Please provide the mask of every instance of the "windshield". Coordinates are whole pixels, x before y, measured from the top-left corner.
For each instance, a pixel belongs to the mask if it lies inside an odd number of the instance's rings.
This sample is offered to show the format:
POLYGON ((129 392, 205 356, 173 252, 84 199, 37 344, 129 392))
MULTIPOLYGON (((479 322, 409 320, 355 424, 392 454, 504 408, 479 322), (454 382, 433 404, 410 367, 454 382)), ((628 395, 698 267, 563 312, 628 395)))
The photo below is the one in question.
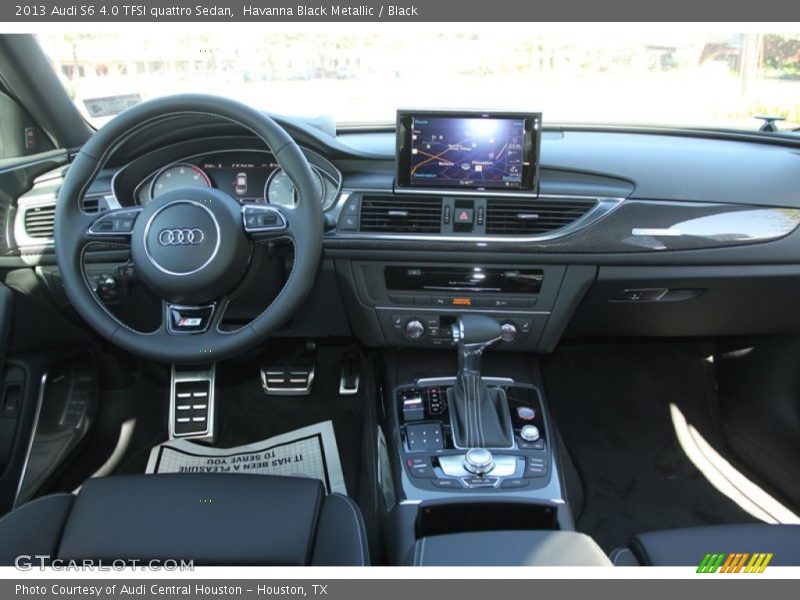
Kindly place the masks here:
POLYGON ((638 33, 532 33, 511 25, 458 33, 387 30, 378 33, 350 32, 327 34, 308 32, 259 34, 255 28, 240 36, 229 28, 218 34, 197 35, 140 30, 125 34, 76 33, 39 35, 39 40, 77 107, 97 127, 132 104, 162 95, 183 92, 221 93, 270 112, 301 116, 330 116, 340 125, 394 123, 396 108, 455 108, 543 111, 545 125, 557 123, 679 125, 756 130, 761 124, 757 116, 783 117, 780 129, 795 129, 800 123, 800 33, 706 33, 681 30, 680 26, 638 33))

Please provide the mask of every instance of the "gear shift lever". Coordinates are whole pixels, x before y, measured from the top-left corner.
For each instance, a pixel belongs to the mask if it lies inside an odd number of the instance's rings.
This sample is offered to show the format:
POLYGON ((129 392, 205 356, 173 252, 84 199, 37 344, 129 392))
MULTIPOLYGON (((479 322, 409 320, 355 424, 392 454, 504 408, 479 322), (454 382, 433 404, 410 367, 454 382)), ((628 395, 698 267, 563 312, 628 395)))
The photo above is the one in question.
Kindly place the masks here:
POLYGON ((493 319, 478 315, 465 315, 460 317, 452 327, 453 340, 458 344, 459 360, 459 370, 455 386, 448 393, 451 410, 454 416, 453 425, 456 445, 463 448, 507 448, 513 446, 513 432, 511 428, 508 404, 503 390, 498 388, 490 389, 481 380, 481 360, 483 351, 502 338, 501 325, 493 319))

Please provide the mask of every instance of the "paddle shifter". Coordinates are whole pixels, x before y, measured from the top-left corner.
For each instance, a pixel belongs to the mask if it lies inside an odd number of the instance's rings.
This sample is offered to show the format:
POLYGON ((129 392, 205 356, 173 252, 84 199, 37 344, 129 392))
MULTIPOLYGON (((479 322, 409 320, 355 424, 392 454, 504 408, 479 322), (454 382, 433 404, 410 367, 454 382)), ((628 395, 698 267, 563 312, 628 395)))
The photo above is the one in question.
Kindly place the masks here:
POLYGON ((453 423, 453 432, 457 447, 464 448, 506 448, 513 447, 513 434, 507 401, 503 389, 486 387, 481 378, 481 359, 483 351, 503 337, 503 332, 500 324, 492 318, 478 315, 466 315, 460 316, 452 328, 453 340, 458 344, 459 360, 459 372, 454 387, 448 391, 449 403, 454 416, 453 423))

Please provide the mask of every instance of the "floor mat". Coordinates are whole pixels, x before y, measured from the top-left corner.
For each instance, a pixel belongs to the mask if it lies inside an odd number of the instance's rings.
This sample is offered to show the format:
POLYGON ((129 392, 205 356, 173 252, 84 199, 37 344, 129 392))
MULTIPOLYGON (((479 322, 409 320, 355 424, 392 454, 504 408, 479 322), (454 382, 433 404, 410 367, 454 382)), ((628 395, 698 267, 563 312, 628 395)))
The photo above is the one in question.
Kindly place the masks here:
POLYGON ((187 440, 172 440, 154 447, 151 452, 146 473, 231 473, 293 476, 319 479, 325 486, 328 493, 333 492, 347 495, 332 422, 326 421, 251 444, 229 448, 214 448, 194 443, 187 440))
POLYGON ((709 483, 687 457, 679 444, 670 411, 671 404, 719 451, 722 445, 717 434, 713 411, 716 400, 714 383, 702 348, 694 344, 635 344, 564 346, 544 365, 545 382, 554 416, 561 433, 584 481, 585 503, 582 514, 578 516, 577 528, 593 537, 606 551, 626 545, 633 534, 654 530, 724 523, 751 522, 753 518, 709 483))

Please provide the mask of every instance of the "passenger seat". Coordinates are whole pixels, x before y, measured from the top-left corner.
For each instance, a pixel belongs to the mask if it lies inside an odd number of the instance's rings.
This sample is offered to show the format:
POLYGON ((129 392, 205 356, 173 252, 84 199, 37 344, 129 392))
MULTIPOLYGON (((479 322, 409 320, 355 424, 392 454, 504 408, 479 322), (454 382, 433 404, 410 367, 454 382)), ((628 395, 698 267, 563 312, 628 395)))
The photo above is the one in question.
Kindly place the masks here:
POLYGON ((773 553, 770 566, 800 566, 800 525, 737 524, 658 531, 636 535, 629 543, 629 547, 613 550, 610 557, 615 566, 699 566, 707 553, 773 553))

